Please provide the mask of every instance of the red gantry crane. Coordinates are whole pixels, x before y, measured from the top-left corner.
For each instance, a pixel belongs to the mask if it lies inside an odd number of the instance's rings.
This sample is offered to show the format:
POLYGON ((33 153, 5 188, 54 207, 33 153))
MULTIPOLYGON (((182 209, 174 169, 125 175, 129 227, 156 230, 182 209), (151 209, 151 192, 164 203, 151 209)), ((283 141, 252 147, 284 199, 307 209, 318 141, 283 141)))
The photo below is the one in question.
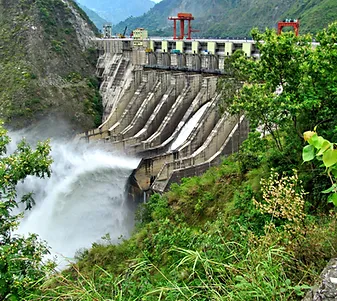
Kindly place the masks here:
POLYGON ((283 28, 286 27, 293 27, 295 32, 295 35, 298 36, 299 32, 299 24, 300 26, 299 20, 295 19, 285 19, 285 20, 278 22, 278 35, 281 34, 283 28))
POLYGON ((174 33, 173 38, 175 39, 184 39, 185 33, 185 21, 188 21, 188 28, 187 39, 191 40, 191 33, 194 32, 198 32, 198 30, 196 30, 192 29, 191 25, 191 21, 195 19, 191 13, 178 13, 177 17, 170 17, 167 19, 175 21, 174 22, 174 33), (180 21, 180 36, 177 38, 177 21, 180 21))

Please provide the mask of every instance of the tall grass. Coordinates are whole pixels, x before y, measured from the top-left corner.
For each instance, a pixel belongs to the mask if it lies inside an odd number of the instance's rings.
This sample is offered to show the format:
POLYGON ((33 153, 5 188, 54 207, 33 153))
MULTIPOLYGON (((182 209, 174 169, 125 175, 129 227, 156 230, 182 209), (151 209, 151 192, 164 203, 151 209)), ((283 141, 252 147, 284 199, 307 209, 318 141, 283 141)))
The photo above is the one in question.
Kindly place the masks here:
POLYGON ((76 275, 76 281, 69 276, 58 275, 52 282, 45 282, 40 288, 43 294, 37 295, 32 295, 30 300, 73 300, 84 301, 95 300, 99 301, 108 300, 210 300, 268 300, 272 301, 295 300, 297 295, 306 287, 299 284, 293 285, 287 277, 285 269, 293 260, 292 256, 283 249, 272 245, 260 244, 256 246, 255 244, 246 244, 230 243, 223 244, 224 254, 218 254, 217 258, 208 258, 207 252, 173 247, 170 253, 179 259, 167 270, 162 269, 153 264, 145 257, 140 258, 132 263, 127 271, 122 276, 116 277, 97 266, 95 272, 90 276, 85 276, 76 269, 72 270, 76 275))

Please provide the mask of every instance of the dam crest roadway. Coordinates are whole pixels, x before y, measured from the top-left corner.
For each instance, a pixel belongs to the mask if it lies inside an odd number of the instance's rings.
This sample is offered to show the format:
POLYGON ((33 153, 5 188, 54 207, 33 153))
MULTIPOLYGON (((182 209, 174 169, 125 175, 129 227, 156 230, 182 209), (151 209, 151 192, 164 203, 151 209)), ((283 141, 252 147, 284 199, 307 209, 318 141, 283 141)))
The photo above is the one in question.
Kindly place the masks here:
POLYGON ((225 60, 237 50, 242 50, 247 57, 258 56, 254 42, 245 40, 179 40, 155 38, 141 40, 139 39, 127 38, 123 39, 94 39, 95 46, 98 50, 99 56, 97 64, 96 74, 101 80, 100 92, 103 100, 103 123, 97 128, 77 136, 89 142, 104 141, 106 148, 111 149, 142 158, 137 169, 131 174, 132 195, 139 195, 144 192, 165 192, 173 182, 179 182, 182 177, 200 175, 211 166, 218 165, 224 157, 236 152, 242 142, 248 136, 248 124, 244 116, 232 116, 225 112, 220 112, 219 104, 221 97, 216 85, 221 74, 225 74, 225 60), (188 131, 187 135, 181 135, 181 131, 188 131), (188 129, 184 126, 189 122, 188 129), (176 141, 178 135, 180 141, 176 141))

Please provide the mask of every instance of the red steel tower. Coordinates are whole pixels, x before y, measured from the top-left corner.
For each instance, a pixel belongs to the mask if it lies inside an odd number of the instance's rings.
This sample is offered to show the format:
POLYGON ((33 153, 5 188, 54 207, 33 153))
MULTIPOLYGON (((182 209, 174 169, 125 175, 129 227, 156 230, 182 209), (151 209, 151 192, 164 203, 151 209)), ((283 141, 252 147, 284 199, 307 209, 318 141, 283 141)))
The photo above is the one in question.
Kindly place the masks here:
POLYGON ((289 27, 289 26, 294 28, 295 34, 297 37, 299 33, 299 24, 300 26, 299 20, 287 19, 279 22, 278 23, 278 34, 281 34, 283 28, 285 27, 289 27))
POLYGON ((188 21, 188 28, 187 39, 191 39, 191 34, 192 32, 196 32, 198 30, 193 30, 191 27, 191 21, 195 19, 194 18, 192 14, 188 13, 178 13, 177 17, 170 17, 167 19, 175 21, 174 22, 174 33, 173 38, 175 39, 184 39, 185 33, 185 21, 188 21), (176 22, 179 21, 180 21, 180 36, 177 38, 177 26, 176 22))

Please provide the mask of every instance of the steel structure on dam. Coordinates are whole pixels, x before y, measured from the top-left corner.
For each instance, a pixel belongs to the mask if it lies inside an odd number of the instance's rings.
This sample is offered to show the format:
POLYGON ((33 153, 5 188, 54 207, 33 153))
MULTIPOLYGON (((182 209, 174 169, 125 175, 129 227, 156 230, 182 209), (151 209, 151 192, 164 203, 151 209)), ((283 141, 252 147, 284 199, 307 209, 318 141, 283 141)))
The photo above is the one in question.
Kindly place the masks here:
POLYGON ((247 56, 257 55, 253 41, 239 40, 165 40, 152 38, 144 40, 122 39, 98 39, 94 41, 99 52, 97 67, 97 75, 102 81, 100 89, 103 101, 104 111, 103 122, 99 128, 88 131, 79 137, 88 141, 103 140, 108 147, 143 158, 131 177, 135 190, 164 192, 172 182, 177 182, 183 177, 202 174, 209 167, 220 163, 223 157, 237 151, 242 141, 247 137, 248 125, 243 116, 231 116, 226 113, 220 113, 219 107, 220 95, 217 90, 218 74, 224 73, 225 58, 240 48, 247 56), (186 138, 178 135, 185 130, 184 126, 201 107, 200 116, 190 128, 186 138), (178 136, 181 141, 178 145, 176 140, 178 136), (172 148, 174 141, 176 146, 172 148))

